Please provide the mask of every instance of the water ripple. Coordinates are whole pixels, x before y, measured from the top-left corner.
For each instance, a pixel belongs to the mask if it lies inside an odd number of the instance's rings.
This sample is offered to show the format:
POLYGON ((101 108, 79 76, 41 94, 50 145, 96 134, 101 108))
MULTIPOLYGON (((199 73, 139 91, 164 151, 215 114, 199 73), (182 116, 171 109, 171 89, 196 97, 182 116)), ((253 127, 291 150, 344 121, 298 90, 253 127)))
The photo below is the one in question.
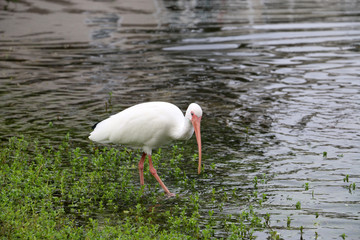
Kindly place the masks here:
MULTIPOLYGON (((253 177, 267 175, 269 182, 259 187, 259 193, 268 193, 268 199, 263 206, 264 212, 272 213, 272 223, 285 239, 298 239, 298 229, 286 228, 286 217, 296 218, 294 225, 306 227, 304 238, 311 239, 316 232, 324 239, 336 239, 344 232, 352 239, 359 237, 359 190, 350 192, 343 178, 348 174, 352 182, 360 183, 359 147, 360 143, 360 56, 357 42, 360 38, 360 25, 357 11, 359 4, 355 1, 276 1, 210 1, 156 1, 156 7, 147 2, 135 7, 130 2, 110 1, 88 4, 65 1, 42 4, 43 11, 34 11, 35 1, 18 2, 18 11, 1 12, 1 21, 7 23, 1 31, 0 48, 0 104, 2 141, 15 134, 25 134, 59 143, 67 132, 71 133, 73 143, 88 146, 87 136, 93 123, 136 103, 155 100, 170 101, 185 109, 189 102, 197 101, 204 109, 202 138, 206 172, 215 176, 212 181, 202 183, 202 179, 194 175, 204 192, 209 192, 211 187, 230 192, 236 187, 241 191, 241 204, 247 205, 246 198, 253 186, 253 177), (302 210, 296 210, 295 205, 300 200, 302 210), (304 183, 310 183, 310 190, 304 190, 304 183), (212 172, 209 164, 214 164, 217 168, 212 172), (315 211, 321 216, 315 220, 315 211)), ((223 210, 234 215, 239 214, 238 207, 229 201, 223 210)), ((192 148, 191 140, 183 145, 192 148)))

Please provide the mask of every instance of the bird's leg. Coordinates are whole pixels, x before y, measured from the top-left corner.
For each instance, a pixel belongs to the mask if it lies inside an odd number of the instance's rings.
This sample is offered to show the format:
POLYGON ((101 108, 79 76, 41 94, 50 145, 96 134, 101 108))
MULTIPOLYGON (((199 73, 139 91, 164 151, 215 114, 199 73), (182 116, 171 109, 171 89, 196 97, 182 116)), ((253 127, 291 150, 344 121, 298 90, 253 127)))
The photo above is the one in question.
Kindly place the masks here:
POLYGON ((143 153, 138 165, 140 178, 140 184, 143 185, 144 185, 144 177, 143 175, 144 163, 146 155, 146 153, 143 153))
POLYGON ((175 196, 175 194, 171 193, 162 181, 158 175, 156 170, 153 166, 152 162, 151 155, 148 155, 149 163, 149 168, 150 172, 156 179, 164 190, 168 196, 175 196))

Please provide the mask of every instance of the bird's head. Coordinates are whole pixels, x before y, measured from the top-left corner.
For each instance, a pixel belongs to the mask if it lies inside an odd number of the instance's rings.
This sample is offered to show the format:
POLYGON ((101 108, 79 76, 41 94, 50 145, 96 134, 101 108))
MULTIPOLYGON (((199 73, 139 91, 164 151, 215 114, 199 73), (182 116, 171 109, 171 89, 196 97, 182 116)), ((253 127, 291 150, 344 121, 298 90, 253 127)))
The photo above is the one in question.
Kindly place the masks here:
POLYGON ((195 133, 198 146, 199 155, 198 174, 200 174, 201 170, 201 143, 200 124, 202 116, 202 111, 201 107, 197 104, 195 103, 191 103, 188 108, 186 112, 185 117, 189 119, 192 123, 195 133))

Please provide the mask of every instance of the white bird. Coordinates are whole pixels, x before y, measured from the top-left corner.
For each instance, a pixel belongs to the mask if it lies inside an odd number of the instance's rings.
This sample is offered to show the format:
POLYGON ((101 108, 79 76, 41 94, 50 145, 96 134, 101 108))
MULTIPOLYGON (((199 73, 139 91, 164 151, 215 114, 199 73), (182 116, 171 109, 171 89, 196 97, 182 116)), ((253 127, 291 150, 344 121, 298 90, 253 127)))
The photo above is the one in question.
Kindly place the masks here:
POLYGON ((161 180, 153 166, 151 156, 152 150, 170 142, 173 140, 187 140, 195 133, 198 146, 199 155, 198 170, 199 175, 201 171, 201 146, 200 123, 202 116, 202 109, 197 103, 191 103, 188 107, 185 116, 179 108, 171 103, 163 102, 148 102, 135 105, 124 110, 100 122, 93 127, 95 129, 90 134, 89 139, 96 142, 103 143, 114 143, 126 145, 132 147, 140 148, 144 151, 138 165, 140 178, 140 184, 144 186, 144 180, 143 173, 145 157, 148 155, 150 172, 154 176, 166 193, 170 196, 175 196, 168 189, 161 180))

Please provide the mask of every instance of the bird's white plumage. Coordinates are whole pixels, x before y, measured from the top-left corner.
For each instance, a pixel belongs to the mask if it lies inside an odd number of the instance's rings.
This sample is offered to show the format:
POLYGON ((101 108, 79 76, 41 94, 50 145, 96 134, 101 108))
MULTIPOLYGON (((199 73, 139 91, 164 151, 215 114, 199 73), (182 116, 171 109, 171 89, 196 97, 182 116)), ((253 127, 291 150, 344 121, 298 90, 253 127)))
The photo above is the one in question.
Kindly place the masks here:
POLYGON ((192 135, 194 131, 191 121, 191 112, 195 113, 197 116, 202 117, 202 111, 200 106, 194 103, 190 104, 185 115, 185 117, 179 108, 172 104, 164 102, 149 102, 136 105, 126 109, 123 111, 111 116, 99 123, 97 125, 89 137, 91 140, 102 143, 116 143, 141 148, 146 153, 151 155, 152 149, 159 147, 173 140, 181 140, 189 139, 192 135))

